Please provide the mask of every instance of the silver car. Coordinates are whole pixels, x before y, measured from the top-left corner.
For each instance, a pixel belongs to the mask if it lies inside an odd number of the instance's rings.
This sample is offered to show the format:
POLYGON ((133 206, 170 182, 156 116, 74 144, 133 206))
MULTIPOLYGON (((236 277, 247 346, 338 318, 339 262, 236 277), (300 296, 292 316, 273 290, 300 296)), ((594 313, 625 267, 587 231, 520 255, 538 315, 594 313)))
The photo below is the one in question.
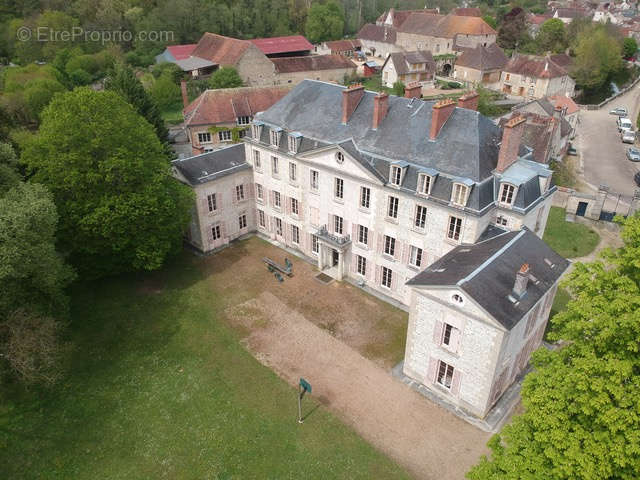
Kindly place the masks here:
POLYGON ((609 112, 610 114, 620 116, 627 116, 627 109, 624 107, 617 107, 609 112))
POLYGON ((625 143, 635 144, 636 133, 633 130, 629 130, 627 131, 623 131, 621 135, 622 142, 625 143))
POLYGON ((630 147, 627 151, 627 158, 631 161, 635 162, 639 162, 640 160, 640 151, 639 149, 634 147, 630 147))

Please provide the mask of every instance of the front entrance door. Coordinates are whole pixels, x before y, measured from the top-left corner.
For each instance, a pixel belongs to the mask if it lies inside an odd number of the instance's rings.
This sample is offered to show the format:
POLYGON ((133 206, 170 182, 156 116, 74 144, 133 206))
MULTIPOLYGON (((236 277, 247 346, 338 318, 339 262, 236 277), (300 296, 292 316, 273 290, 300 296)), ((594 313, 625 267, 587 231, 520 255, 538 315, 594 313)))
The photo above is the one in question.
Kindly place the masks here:
POLYGON ((332 250, 332 266, 338 266, 339 262, 339 253, 337 250, 333 249, 332 250))

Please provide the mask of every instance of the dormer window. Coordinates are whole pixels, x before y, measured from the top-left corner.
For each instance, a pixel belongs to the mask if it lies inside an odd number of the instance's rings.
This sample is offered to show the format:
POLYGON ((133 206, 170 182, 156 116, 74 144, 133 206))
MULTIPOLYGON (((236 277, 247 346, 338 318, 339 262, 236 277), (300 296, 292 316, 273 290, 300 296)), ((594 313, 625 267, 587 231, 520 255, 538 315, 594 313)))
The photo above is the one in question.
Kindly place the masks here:
POLYGON ((430 193, 433 181, 433 177, 429 175, 425 174, 419 174, 418 181, 418 188, 417 193, 424 195, 430 195, 430 193))
POLYGON ((501 204, 510 206, 513 204, 515 197, 515 193, 516 189, 515 186, 511 184, 503 183, 500 190, 499 201, 501 204))
POLYGON ((402 175, 402 168, 398 166, 392 166, 391 169, 391 176, 390 181, 392 185, 400 186, 401 185, 402 175))
POLYGON ((452 191, 451 202, 455 205, 462 206, 466 205, 469 187, 460 183, 454 183, 452 191))
POLYGON ((237 118, 237 125, 239 125, 241 126, 250 124, 251 120, 252 119, 248 116, 240 116, 238 117, 237 118))
POLYGON ((262 128, 262 123, 254 123, 251 128, 252 128, 252 137, 257 140, 259 140, 261 136, 262 128))
POLYGON ((271 129, 270 134, 270 144, 273 146, 278 147, 280 142, 281 129, 271 129))
POLYGON ((298 141, 300 137, 298 134, 292 134, 288 136, 288 151, 292 153, 297 153, 298 147, 298 141))

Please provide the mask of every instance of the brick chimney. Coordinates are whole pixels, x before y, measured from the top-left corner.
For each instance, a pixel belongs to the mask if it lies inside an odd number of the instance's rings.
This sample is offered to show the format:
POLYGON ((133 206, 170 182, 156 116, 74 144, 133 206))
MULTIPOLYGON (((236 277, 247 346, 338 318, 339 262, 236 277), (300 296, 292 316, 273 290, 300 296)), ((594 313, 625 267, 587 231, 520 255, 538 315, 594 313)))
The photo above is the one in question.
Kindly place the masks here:
POLYGON ((182 80, 180 84, 183 103, 183 107, 186 108, 189 104, 189 102, 187 90, 186 81, 182 80))
POLYGON ((417 82, 414 82, 407 84, 405 88, 405 98, 420 98, 422 94, 422 86, 417 82))
POLYGON ((372 127, 375 131, 384 119, 388 110, 388 94, 383 92, 378 94, 374 98, 374 105, 372 127))
POLYGON ((342 123, 346 124, 356 108, 361 99, 364 94, 364 87, 360 84, 354 84, 349 86, 343 91, 342 108, 342 123))
POLYGON ((442 127, 449 117, 454 109, 456 104, 452 99, 447 99, 436 102, 432 108, 432 115, 430 133, 430 139, 435 141, 442 127))
POLYGON ((479 98, 479 94, 476 92, 470 92, 458 98, 458 107, 471 110, 477 111, 479 98))
POLYGON ((521 116, 513 116, 504 126, 496 170, 500 173, 507 169, 517 158, 518 153, 520 146, 521 139, 525 124, 525 118, 521 116))
POLYGON ((525 295, 529 278, 529 265, 525 263, 521 266, 519 270, 516 274, 516 277, 512 293, 516 298, 521 299, 525 295))

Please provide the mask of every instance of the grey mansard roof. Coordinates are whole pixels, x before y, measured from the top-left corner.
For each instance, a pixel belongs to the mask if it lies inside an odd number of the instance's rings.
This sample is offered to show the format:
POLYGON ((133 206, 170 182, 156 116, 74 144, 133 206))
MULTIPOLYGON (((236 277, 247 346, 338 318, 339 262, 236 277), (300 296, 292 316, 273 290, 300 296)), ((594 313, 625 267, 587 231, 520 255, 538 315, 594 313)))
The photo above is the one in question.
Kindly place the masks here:
POLYGON ((193 186, 206 183, 222 177, 252 167, 245 161, 245 148, 243 143, 239 143, 210 152, 183 159, 172 160, 171 164, 188 183, 193 186))
POLYGON ((457 286, 466 293, 503 326, 507 329, 513 328, 518 322, 556 282, 569 265, 568 261, 554 251, 543 241, 525 227, 523 230, 503 233, 471 245, 461 245, 452 250, 409 281, 407 285, 419 287, 446 287, 457 286), (517 272, 523 263, 528 263, 530 276, 525 296, 518 300, 511 295, 517 272))
POLYGON ((256 118, 270 126, 277 126, 289 131, 296 131, 307 137, 331 144, 338 144, 351 139, 359 151, 374 157, 382 157, 389 161, 399 160, 434 169, 443 174, 470 179, 475 182, 481 181, 491 175, 492 170, 496 167, 501 131, 491 120, 474 111, 456 107, 434 142, 429 139, 433 101, 426 102, 390 96, 388 113, 376 131, 372 129, 373 102, 376 92, 366 92, 346 125, 342 124, 342 86, 309 80, 305 80, 293 89, 288 95, 256 118))

